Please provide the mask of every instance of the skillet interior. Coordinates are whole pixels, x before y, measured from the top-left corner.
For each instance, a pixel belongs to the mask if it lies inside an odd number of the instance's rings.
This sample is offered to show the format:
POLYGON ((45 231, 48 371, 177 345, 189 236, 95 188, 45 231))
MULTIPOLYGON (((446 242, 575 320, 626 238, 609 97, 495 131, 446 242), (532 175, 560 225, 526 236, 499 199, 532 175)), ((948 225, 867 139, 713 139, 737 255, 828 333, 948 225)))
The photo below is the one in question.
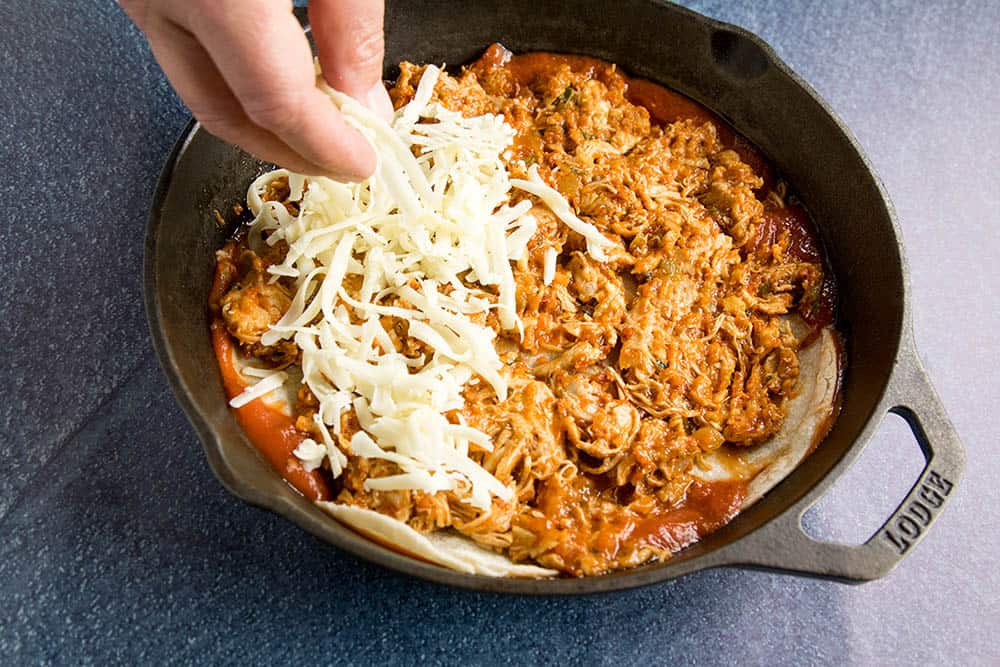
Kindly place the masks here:
POLYGON ((761 41, 747 33, 673 6, 642 0, 618 2, 583 1, 570 10, 558 4, 505 0, 464 4, 424 2, 389 3, 386 16, 387 64, 401 61, 459 64, 475 59, 490 42, 499 41, 515 52, 541 50, 586 54, 614 62, 633 75, 649 78, 686 94, 721 115, 765 153, 810 210, 819 227, 840 286, 840 327, 848 341, 842 411, 823 445, 782 483, 729 524, 668 562, 594 578, 541 581, 496 580, 457 573, 407 559, 363 539, 335 523, 290 490, 253 451, 227 407, 209 339, 206 306, 215 253, 229 231, 213 223, 212 210, 225 211, 244 196, 248 181, 264 168, 248 156, 198 131, 179 146, 163 175, 154 203, 146 246, 146 298, 154 341, 175 392, 202 438, 210 465, 228 489, 242 498, 281 513, 313 533, 364 558, 429 579, 479 589, 534 593, 575 593, 624 588, 659 581, 726 561, 719 550, 775 517, 807 493, 835 481, 829 473, 853 448, 863 447, 893 367, 905 318, 904 269, 891 210, 878 181, 848 134, 806 85, 798 81, 761 41))

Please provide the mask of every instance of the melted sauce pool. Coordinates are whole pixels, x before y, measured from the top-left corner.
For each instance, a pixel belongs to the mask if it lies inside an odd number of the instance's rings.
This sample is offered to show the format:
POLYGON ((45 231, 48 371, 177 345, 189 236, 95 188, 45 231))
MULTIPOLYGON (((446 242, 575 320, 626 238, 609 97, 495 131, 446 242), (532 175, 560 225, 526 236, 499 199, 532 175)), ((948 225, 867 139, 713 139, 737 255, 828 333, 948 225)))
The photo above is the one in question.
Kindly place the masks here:
POLYGON ((742 481, 710 482, 695 481, 688 489, 685 499, 677 506, 661 514, 649 516, 637 521, 629 537, 636 544, 677 551, 695 542, 729 522, 739 511, 746 493, 746 483, 742 481))

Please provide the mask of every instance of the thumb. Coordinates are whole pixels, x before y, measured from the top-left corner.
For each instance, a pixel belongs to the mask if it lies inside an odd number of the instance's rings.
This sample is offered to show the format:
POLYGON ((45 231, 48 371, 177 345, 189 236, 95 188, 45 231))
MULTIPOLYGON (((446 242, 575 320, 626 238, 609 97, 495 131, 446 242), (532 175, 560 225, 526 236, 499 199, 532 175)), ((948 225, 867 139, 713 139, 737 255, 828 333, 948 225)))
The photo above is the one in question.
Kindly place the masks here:
POLYGON ((387 121, 392 117, 392 106, 382 81, 382 72, 384 51, 383 28, 384 7, 382 0, 312 0, 309 4, 309 16, 324 77, 329 85, 353 97, 387 121))

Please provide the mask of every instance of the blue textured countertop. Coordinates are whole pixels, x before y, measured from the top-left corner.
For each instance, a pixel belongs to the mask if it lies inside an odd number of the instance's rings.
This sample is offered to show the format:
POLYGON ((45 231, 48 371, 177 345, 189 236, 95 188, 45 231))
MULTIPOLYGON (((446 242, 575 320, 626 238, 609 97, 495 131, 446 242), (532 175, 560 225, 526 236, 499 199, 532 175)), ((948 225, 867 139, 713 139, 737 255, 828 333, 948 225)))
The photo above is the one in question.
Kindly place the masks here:
MULTIPOLYGON (((924 542, 888 578, 857 587, 759 572, 719 569, 629 593, 577 599, 515 599, 453 590, 410 579, 359 561, 311 537, 285 521, 230 497, 210 474, 196 436, 177 407, 150 349, 141 297, 142 237, 155 177, 188 116, 156 67, 142 38, 112 1, 6 3, 0 29, 0 254, 4 265, 0 318, 0 663, 279 662, 658 663, 1000 663, 1000 581, 995 509, 1000 502, 993 411, 1000 388, 994 360, 1000 290, 1000 176, 1000 4, 992 2, 692 2, 690 7, 757 32, 831 103, 865 147, 897 207, 912 273, 916 338, 926 366, 968 449, 968 471, 956 497, 924 542)), ((860 460, 809 516, 811 531, 829 538, 864 540, 903 495, 921 467, 917 445, 892 416, 860 460)))

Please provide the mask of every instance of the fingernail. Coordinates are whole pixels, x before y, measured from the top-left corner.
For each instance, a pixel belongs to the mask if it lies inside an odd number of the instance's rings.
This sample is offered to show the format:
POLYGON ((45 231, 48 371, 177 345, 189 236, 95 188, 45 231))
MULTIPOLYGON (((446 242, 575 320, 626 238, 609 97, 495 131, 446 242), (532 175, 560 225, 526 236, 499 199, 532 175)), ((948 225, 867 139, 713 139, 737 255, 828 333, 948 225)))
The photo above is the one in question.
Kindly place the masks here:
POLYGON ((338 165, 337 167, 324 169, 320 174, 338 182, 356 183, 366 180, 371 174, 364 166, 356 165, 362 168, 355 170, 348 167, 346 170, 344 165, 338 165))
POLYGON ((394 115, 393 107, 387 91, 382 82, 378 82, 369 91, 365 96, 363 102, 367 107, 388 123, 391 123, 394 115))
POLYGON ((337 171, 325 171, 319 175, 321 175, 338 182, 359 182, 364 179, 354 174, 349 174, 337 171))
MULTIPOLYGON (((371 148, 367 145, 359 148, 359 152, 352 155, 353 159, 334 165, 329 165, 321 174, 336 181, 354 183, 364 181, 372 175, 377 164, 377 159, 371 148), (371 155, 361 155, 360 151, 366 149, 371 155)), ((361 141, 365 141, 362 137, 361 141)))

